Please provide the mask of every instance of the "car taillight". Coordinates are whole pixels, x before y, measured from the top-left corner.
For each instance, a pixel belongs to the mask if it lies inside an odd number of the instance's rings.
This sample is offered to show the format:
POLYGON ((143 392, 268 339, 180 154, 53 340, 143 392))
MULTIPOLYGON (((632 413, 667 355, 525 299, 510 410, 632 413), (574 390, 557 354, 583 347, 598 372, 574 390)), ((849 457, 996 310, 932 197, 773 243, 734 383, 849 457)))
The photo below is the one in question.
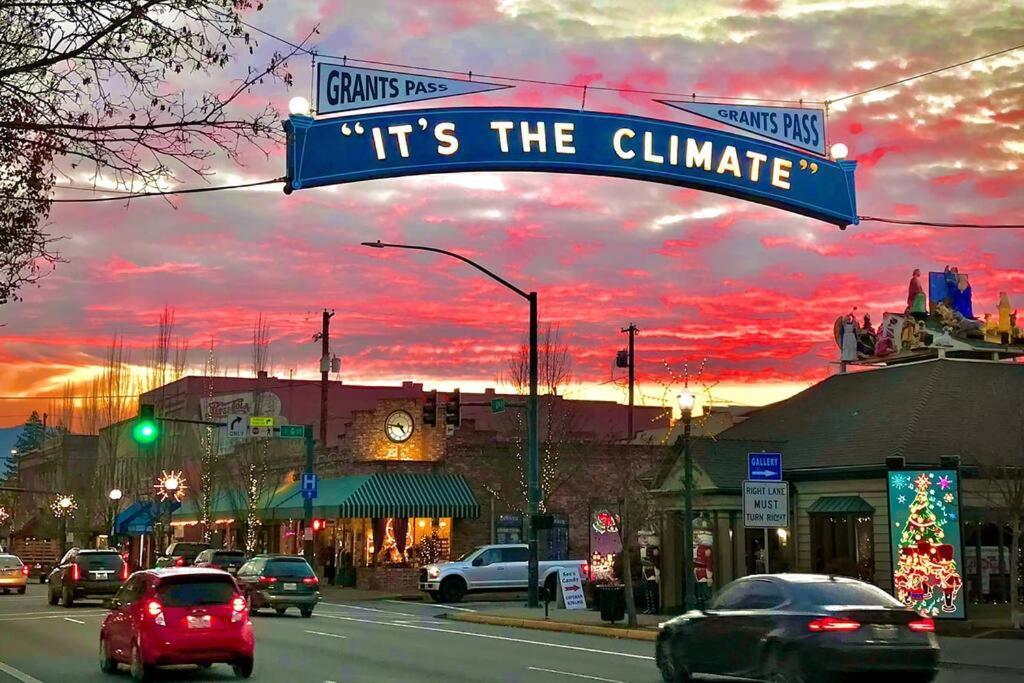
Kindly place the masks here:
POLYGON ((128 564, 123 562, 120 573, 120 579, 122 582, 127 580, 129 577, 129 569, 128 564))
POLYGON ((185 565, 185 558, 181 556, 175 558, 174 564, 178 567, 181 567, 185 565))
POLYGON ((148 616, 152 617, 157 625, 164 626, 166 625, 165 619, 161 603, 155 600, 151 600, 146 603, 145 609, 148 616))
POLYGON ((268 585, 273 584, 277 582, 277 578, 268 576, 262 576, 258 578, 261 585, 268 585))
POLYGON ((25 576, 29 576, 30 571, 28 566, 26 565, 22 565, 21 569, 21 573, 25 576))
POLYGON ((920 632, 935 632, 935 624, 933 618, 924 617, 908 623, 908 627, 911 631, 920 632))
POLYGON ((70 577, 71 581, 76 581, 80 580, 81 576, 80 567, 76 564, 71 564, 71 575, 70 577))
POLYGON ((861 625, 859 622, 849 619, 832 617, 823 617, 812 621, 807 625, 810 632, 850 632, 858 630, 861 625))
POLYGON ((317 577, 313 576, 311 577, 307 577, 303 578, 303 583, 307 585, 318 585, 319 581, 317 577))
POLYGON ((245 599, 239 596, 233 598, 231 605, 232 607, 232 613, 231 622, 234 623, 245 620, 247 607, 245 599))

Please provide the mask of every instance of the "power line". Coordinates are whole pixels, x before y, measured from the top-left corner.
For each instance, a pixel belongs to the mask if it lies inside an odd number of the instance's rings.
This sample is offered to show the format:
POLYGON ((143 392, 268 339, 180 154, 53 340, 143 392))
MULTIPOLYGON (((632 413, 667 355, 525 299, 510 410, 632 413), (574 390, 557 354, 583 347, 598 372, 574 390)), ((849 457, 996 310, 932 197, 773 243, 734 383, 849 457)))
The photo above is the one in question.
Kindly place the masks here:
POLYGON ((944 228, 985 229, 1024 229, 1024 224, 990 224, 968 223, 957 223, 930 221, 919 220, 921 221, 865 216, 858 216, 860 221, 869 222, 867 221, 904 225, 944 228))
POLYGON ((939 73, 948 70, 954 69, 965 65, 1024 48, 1024 44, 1018 45, 975 57, 954 64, 941 67, 888 83, 828 100, 826 103, 831 104, 886 88, 898 85, 921 78, 939 73))
POLYGON ((792 104, 824 104, 823 101, 803 99, 782 99, 702 95, 692 92, 688 93, 607 86, 588 85, 566 82, 482 73, 471 71, 461 71, 418 65, 356 58, 345 55, 336 55, 318 52, 301 46, 278 35, 243 21, 239 22, 257 32, 314 57, 341 60, 345 64, 352 62, 368 65, 414 70, 453 76, 467 77, 471 80, 475 77, 535 85, 542 85, 574 89, 582 92, 597 91, 687 98, 693 100, 701 99, 792 104))
MULTIPOLYGON (((285 177, 231 185, 190 188, 157 192, 148 192, 124 194, 111 197, 101 197, 82 199, 68 199, 62 198, 42 199, 4 195, 0 198, 12 201, 48 201, 52 203, 84 203, 122 201, 137 198, 194 194, 240 189, 285 182, 285 177)), ((107 190, 98 190, 102 192, 107 190)))

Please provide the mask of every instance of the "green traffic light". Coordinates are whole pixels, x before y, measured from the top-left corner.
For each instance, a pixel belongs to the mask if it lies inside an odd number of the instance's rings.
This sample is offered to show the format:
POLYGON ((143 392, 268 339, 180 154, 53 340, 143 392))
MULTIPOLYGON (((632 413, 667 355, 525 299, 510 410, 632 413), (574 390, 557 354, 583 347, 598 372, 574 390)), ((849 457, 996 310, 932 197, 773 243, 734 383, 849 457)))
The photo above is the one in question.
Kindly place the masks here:
POLYGON ((148 444, 154 442, 158 436, 158 429, 156 423, 151 421, 139 420, 133 428, 132 434, 133 438, 137 443, 144 444, 148 444))

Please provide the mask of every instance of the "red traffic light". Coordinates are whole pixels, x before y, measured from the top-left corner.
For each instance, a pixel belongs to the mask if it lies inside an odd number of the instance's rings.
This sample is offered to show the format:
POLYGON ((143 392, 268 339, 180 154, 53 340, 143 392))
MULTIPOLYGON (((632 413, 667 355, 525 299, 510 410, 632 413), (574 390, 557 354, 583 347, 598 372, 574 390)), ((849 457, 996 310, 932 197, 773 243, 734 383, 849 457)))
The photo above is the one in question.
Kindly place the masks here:
POLYGON ((312 528, 314 532, 322 530, 326 527, 326 520, 322 519, 313 519, 312 522, 312 528))

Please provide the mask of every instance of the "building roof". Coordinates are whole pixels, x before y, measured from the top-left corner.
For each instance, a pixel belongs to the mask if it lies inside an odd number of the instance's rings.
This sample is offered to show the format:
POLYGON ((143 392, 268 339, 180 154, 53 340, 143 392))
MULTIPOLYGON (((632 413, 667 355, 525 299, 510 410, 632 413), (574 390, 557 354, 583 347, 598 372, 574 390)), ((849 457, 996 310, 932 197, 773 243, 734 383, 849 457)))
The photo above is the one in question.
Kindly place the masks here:
POLYGON ((887 456, 903 456, 909 464, 935 464, 942 455, 960 455, 965 464, 982 464, 994 457, 1020 457, 1024 430, 1024 364, 997 362, 938 359, 924 362, 832 376, 794 396, 753 413, 747 420, 719 434, 721 440, 745 439, 782 441, 784 470, 807 469, 825 466, 842 467, 883 464, 887 456))
MULTIPOLYGON (((777 441, 711 438, 697 437, 690 440, 689 446, 695 466, 709 479, 712 488, 722 490, 739 489, 747 474, 747 454, 761 452, 780 452, 783 445, 777 441)), ((681 458, 677 458, 667 476, 658 476, 658 488, 666 490, 681 489, 682 475, 681 458)))
POLYGON ((861 497, 856 495, 846 496, 824 496, 817 499, 806 511, 810 514, 873 514, 876 510, 861 497))

